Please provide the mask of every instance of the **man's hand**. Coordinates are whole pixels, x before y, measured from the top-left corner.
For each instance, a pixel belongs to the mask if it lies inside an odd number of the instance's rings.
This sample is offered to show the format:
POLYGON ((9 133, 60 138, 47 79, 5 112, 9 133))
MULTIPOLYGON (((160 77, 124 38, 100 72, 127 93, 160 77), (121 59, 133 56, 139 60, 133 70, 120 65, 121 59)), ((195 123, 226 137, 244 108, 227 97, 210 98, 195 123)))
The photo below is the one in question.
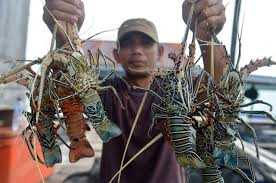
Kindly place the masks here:
POLYGON ((54 15, 57 20, 73 23, 77 23, 79 30, 82 25, 84 20, 85 13, 84 12, 84 6, 82 0, 46 0, 46 3, 44 9, 43 19, 46 24, 51 31, 53 31, 55 23, 52 17, 49 12, 49 11, 54 15))
MULTIPOLYGON (((191 29, 194 31, 195 23, 196 18, 197 20, 197 37, 202 40, 206 41, 210 41, 212 33, 213 31, 216 35, 217 34, 221 31, 226 20, 225 13, 225 7, 223 4, 222 0, 196 0, 194 16, 193 16, 191 29)), ((183 19, 187 24, 189 13, 192 3, 190 3, 194 0, 185 0, 182 6, 182 13, 183 19)))

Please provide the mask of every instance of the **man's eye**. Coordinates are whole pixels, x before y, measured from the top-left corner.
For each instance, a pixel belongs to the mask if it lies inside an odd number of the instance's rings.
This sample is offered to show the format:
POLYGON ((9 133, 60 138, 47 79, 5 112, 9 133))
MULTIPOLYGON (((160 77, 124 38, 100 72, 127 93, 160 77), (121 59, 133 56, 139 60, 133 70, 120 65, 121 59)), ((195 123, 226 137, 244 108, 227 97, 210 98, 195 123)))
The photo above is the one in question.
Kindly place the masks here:
POLYGON ((153 42, 150 38, 144 37, 142 40, 142 44, 145 46, 152 46, 154 44, 154 40, 153 42))
POLYGON ((123 48, 129 47, 131 44, 131 40, 127 39, 120 42, 120 47, 123 48))

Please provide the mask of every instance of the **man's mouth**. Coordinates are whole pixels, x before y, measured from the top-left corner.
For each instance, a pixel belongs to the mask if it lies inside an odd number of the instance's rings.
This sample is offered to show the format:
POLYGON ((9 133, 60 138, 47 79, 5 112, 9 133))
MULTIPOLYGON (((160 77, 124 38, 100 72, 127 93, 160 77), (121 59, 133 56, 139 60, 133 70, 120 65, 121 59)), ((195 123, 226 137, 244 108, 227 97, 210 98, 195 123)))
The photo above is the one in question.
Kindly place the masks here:
POLYGON ((129 64, 133 66, 140 67, 144 66, 147 64, 143 61, 139 60, 132 60, 134 61, 130 61, 129 64))
POLYGON ((133 73, 137 74, 150 75, 151 73, 151 72, 148 68, 140 67, 128 67, 128 71, 130 71, 133 75, 133 73))

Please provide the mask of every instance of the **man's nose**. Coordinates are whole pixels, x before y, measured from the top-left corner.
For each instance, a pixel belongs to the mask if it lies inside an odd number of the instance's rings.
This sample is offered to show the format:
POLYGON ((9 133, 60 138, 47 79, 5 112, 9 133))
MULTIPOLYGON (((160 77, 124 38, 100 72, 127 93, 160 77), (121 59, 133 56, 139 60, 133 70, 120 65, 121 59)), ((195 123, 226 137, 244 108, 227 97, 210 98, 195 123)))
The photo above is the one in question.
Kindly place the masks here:
POLYGON ((132 47, 132 53, 135 54, 142 54, 143 52, 143 48, 141 44, 134 44, 132 47))

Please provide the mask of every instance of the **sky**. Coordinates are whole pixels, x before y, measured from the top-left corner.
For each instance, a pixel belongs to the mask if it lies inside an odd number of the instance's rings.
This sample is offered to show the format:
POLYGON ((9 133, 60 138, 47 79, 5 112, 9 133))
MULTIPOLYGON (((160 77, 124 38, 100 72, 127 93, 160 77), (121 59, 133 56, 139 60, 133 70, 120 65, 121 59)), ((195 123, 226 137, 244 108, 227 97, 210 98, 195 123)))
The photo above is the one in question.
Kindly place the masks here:
MULTIPOLYGON (((123 21, 129 18, 134 18, 141 17, 149 19, 155 23, 159 33, 159 38, 161 42, 180 43, 184 35, 185 25, 182 20, 181 13, 181 5, 184 0, 138 0, 134 1, 128 0, 118 0, 114 1, 106 0, 83 0, 86 12, 86 18, 80 33, 81 38, 86 38, 98 32, 105 30, 118 28, 123 21)), ((251 0, 249 1, 243 1, 241 17, 241 22, 244 20, 242 43, 242 49, 241 66, 245 65, 252 59, 261 58, 265 56, 271 56, 276 62, 276 34, 276 23, 272 20, 276 15, 275 6, 276 8, 276 0, 251 0)), ((42 21, 43 5, 43 0, 31 0, 27 47, 26 55, 27 59, 34 59, 42 56, 46 54, 50 47, 51 35, 46 26, 42 21)), ((218 36, 225 45, 230 53, 230 43, 232 27, 232 21, 233 9, 235 0, 223 0, 226 7, 226 13, 227 21, 222 32, 218 36)), ((271 76, 276 76, 276 66, 269 68, 263 68, 253 74, 271 76)), ((99 35, 96 39, 112 40, 116 40, 116 31, 99 35)))

